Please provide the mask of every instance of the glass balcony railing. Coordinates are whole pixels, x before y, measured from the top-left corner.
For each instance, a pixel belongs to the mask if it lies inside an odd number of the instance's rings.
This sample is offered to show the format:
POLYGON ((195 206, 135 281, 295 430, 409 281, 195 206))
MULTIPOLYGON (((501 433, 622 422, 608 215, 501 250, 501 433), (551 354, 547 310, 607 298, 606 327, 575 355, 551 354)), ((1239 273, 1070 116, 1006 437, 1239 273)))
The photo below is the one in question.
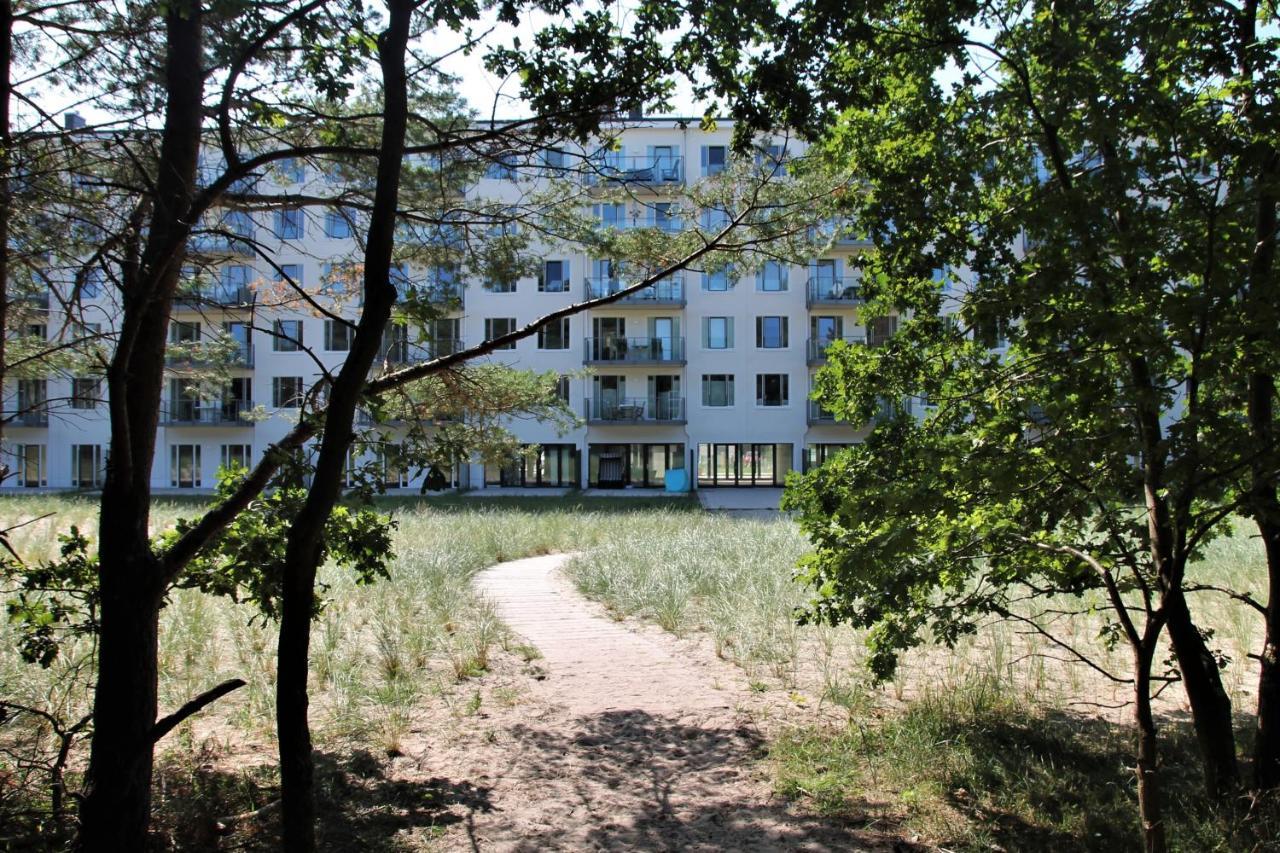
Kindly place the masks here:
POLYGON ((218 364, 223 358, 230 367, 254 367, 254 351, 252 345, 245 343, 239 343, 228 352, 220 346, 214 345, 206 346, 194 341, 180 348, 166 352, 165 363, 170 366, 218 364))
POLYGON ((11 427, 47 427, 49 422, 49 414, 44 403, 39 403, 13 411, 7 410, 0 414, 0 422, 11 427))
POLYGON ((827 350, 835 341, 841 341, 852 346, 866 345, 866 338, 862 336, 844 336, 842 337, 831 337, 809 338, 807 342, 807 355, 809 364, 817 364, 825 361, 827 356, 827 350))
MULTIPOLYGON (((676 275, 665 278, 617 301, 613 305, 685 305, 684 277, 676 275)), ((587 278, 584 295, 588 299, 596 299, 616 294, 635 283, 616 278, 587 278)))
POLYGON ((251 238, 211 232, 198 232, 191 235, 187 244, 187 250, 192 254, 211 257, 220 256, 251 257, 255 255, 255 249, 251 238))
POLYGON ((590 398, 585 401, 586 418, 590 423, 625 424, 670 423, 685 423, 685 398, 668 395, 660 395, 655 397, 645 398, 590 398))
POLYGON ((242 417, 253 410, 255 404, 251 401, 234 399, 221 401, 186 400, 170 401, 163 411, 163 424, 170 426, 237 426, 250 427, 254 424, 242 417))
POLYGON ((175 297, 175 302, 180 306, 198 306, 243 307, 253 305, 256 299, 254 291, 247 286, 216 285, 207 287, 186 286, 180 289, 175 297))
POLYGON ((624 337, 607 336, 584 339, 584 359, 585 363, 628 364, 670 364, 685 363, 684 339, 676 337, 624 337))
POLYGON ((620 185, 624 184, 648 186, 677 185, 685 183, 683 157, 666 154, 655 154, 642 156, 608 156, 587 161, 588 170, 585 178, 587 185, 620 185))
POLYGON ((851 306, 861 304, 863 300, 859 277, 837 277, 819 276, 808 279, 807 300, 809 305, 851 306))

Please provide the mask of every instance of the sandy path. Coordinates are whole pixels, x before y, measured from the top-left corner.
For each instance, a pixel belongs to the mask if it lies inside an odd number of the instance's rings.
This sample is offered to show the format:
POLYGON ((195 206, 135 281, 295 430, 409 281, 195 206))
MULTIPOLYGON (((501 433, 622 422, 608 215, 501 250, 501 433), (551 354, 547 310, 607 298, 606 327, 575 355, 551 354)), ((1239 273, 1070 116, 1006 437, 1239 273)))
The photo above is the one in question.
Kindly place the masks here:
POLYGON ((491 851, 592 850, 807 851, 892 850, 892 841, 794 812, 773 797, 758 763, 762 742, 754 723, 758 701, 738 669, 656 630, 611 620, 598 606, 582 598, 555 570, 568 558, 560 554, 500 564, 480 574, 476 586, 495 603, 504 621, 544 656, 519 673, 508 673, 500 690, 522 690, 522 700, 509 708, 494 707, 462 725, 446 739, 433 737, 418 760, 458 788, 453 813, 457 819, 436 842, 440 848, 491 851))

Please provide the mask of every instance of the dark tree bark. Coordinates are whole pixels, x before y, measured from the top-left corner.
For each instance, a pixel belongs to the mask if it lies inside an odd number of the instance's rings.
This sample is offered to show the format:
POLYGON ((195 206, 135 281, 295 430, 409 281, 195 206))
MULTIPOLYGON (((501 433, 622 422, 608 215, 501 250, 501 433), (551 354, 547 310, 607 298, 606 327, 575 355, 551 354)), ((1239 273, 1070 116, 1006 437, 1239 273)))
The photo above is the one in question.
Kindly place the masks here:
POLYGON ((1136 769, 1137 788, 1145 853, 1165 853, 1166 843, 1162 811, 1163 807, 1158 773, 1158 738, 1151 707, 1151 669, 1155 643, 1152 635, 1134 647, 1134 717, 1138 733, 1138 743, 1136 769))
POLYGON ((1164 599, 1171 643, 1191 709, 1193 724, 1201 754, 1206 791, 1210 797, 1221 800, 1239 789, 1240 775, 1236 752, 1231 701, 1222 683, 1218 664, 1193 621, 1182 589, 1178 585, 1164 599))
POLYGON ((123 269, 123 327, 106 376, 110 395, 111 445, 100 510, 100 611, 99 668, 94 701, 94 734, 81 813, 80 848, 86 851, 143 850, 150 812, 153 730, 157 714, 158 617, 167 578, 149 543, 150 483, 164 373, 165 329, 180 270, 180 254, 173 250, 185 241, 190 226, 183 221, 191 203, 201 136, 202 72, 202 13, 198 2, 170 2, 164 22, 168 48, 164 73, 168 95, 151 221, 137 270, 123 269))
POLYGON ((286 548, 278 654, 277 722, 281 764, 283 841, 286 851, 315 850, 315 806, 307 689, 309 645, 316 573, 323 555, 323 528, 340 494, 344 469, 353 434, 355 412, 380 346, 396 297, 390 275, 401 170, 408 114, 405 56, 413 7, 411 0, 389 0, 389 24, 378 40, 378 53, 384 83, 383 122, 376 183, 365 254, 363 307, 352 347, 330 390, 315 472, 307 497, 289 532, 286 548))

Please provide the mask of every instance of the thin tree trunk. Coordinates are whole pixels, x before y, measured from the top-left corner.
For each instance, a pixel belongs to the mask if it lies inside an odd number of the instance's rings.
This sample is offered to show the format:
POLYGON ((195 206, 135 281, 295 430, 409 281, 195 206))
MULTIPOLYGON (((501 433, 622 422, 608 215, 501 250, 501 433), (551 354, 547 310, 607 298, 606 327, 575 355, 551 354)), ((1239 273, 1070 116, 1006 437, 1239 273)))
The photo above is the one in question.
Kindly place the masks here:
POLYGON ((99 530, 99 579, 101 595, 98 675, 94 700, 94 733, 81 812, 80 849, 91 851, 144 850, 149 821, 154 727, 157 711, 158 618, 167 577, 149 542, 150 483, 164 373, 165 330, 180 270, 180 255, 171 250, 185 240, 190 225, 181 220, 190 206, 201 139, 202 69, 202 16, 199 2, 171 2, 164 20, 168 50, 165 67, 167 98, 153 211, 140 260, 122 264, 123 321, 117 347, 107 372, 112 444, 101 502, 99 530))
POLYGON ((378 49, 384 84, 383 125, 375 191, 365 252, 364 301, 354 343, 330 391, 314 477, 306 499, 289 532, 285 556, 280 634, 278 643, 277 724, 281 763, 283 847, 292 853, 307 853, 315 849, 314 772, 307 712, 308 659, 315 577, 323 553, 323 529, 340 494, 356 409, 369 372, 375 360, 396 298, 390 272, 408 108, 405 56, 412 12, 411 0, 389 0, 389 25, 379 38, 378 49))
POLYGON ((1138 742, 1136 772, 1138 798, 1145 853, 1164 853, 1166 847, 1158 766, 1158 739, 1150 702, 1150 675, 1153 650, 1145 642, 1134 649, 1134 716, 1138 732, 1138 742))
MULTIPOLYGON (((11 103, 12 83, 11 79, 13 14, 12 0, 0 0, 0 398, 2 398, 7 376, 6 363, 6 340, 8 336, 9 278, 9 235, 13 202, 11 190, 12 157, 11 103)), ((0 454, 0 485, 7 477, 9 468, 0 454)), ((0 445, 3 441, 4 417, 0 411, 0 445)))
POLYGON ((1266 551, 1269 574, 1264 639, 1260 662, 1259 687, 1254 754, 1254 786, 1260 789, 1280 788, 1280 505, 1276 505, 1273 494, 1271 513, 1259 516, 1258 523, 1266 551))

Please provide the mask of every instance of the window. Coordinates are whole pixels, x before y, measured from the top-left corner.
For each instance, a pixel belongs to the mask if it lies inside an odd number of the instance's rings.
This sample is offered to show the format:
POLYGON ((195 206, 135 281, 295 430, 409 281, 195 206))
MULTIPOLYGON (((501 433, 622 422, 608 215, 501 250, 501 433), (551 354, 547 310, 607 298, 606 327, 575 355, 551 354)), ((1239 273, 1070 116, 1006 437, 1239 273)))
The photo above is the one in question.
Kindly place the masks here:
POLYGON ((615 228, 622 229, 626 228, 626 203, 606 203, 598 206, 600 225, 605 228, 615 228))
POLYGON ((788 344, 788 318, 784 316, 762 316, 756 318, 756 348, 786 348, 788 344))
POLYGON ((777 407, 789 405, 789 374, 756 374, 756 405, 764 407, 777 407))
POLYGON ((300 286, 303 284, 303 266, 300 264, 281 264, 276 275, 276 282, 291 282, 295 285, 300 286))
POLYGON ((541 350, 564 350, 569 349, 570 321, 566 316, 556 321, 546 325, 538 330, 537 348, 541 350))
POLYGON ((303 382, 302 377, 284 376, 278 376, 272 378, 273 405, 277 408, 298 408, 302 403, 304 396, 303 382))
POLYGON ((703 374, 702 379, 702 405, 709 407, 730 407, 734 405, 734 376, 730 374, 703 374))
POLYGON ((223 227, 239 237, 253 239, 255 229, 252 217, 246 211, 230 211, 223 217, 223 227))
POLYGON ((724 230, 731 223, 731 218, 728 210, 724 208, 714 207, 703 210, 701 216, 701 225, 704 230, 717 233, 724 230))
POLYGON ((757 289, 766 292, 779 292, 788 290, 787 272, 786 266, 776 261, 766 261, 757 276, 757 289))
POLYGON ((681 230, 681 223, 677 214, 678 205, 672 202, 655 202, 650 209, 650 225, 665 232, 676 232, 681 230))
POLYGON ((82 287, 81 293, 84 298, 96 298, 101 295, 102 285, 106 282, 107 278, 106 274, 102 268, 96 266, 87 270, 82 287))
POLYGON ((707 349, 733 349, 733 317, 705 317, 703 321, 703 347, 707 349))
POLYGON ((731 287, 728 268, 723 268, 713 272, 709 271, 702 273, 702 290, 712 292, 727 292, 731 287))
POLYGON ((350 222, 342 212, 337 210, 331 210, 326 213, 325 220, 325 233, 327 237, 337 239, 345 239, 351 237, 352 231, 350 222))
POLYGON ((71 449, 71 486, 82 488, 95 488, 102 485, 104 474, 102 446, 89 444, 72 444, 71 449))
POLYGON ((355 330, 353 326, 349 323, 333 319, 325 319, 325 342, 324 347, 326 351, 337 352, 346 352, 350 350, 355 330))
POLYGON ((273 324, 273 350, 279 352, 294 352, 301 351, 303 344, 303 322, 299 320, 276 320, 273 324))
POLYGON ((199 342, 201 338, 201 327, 199 322, 187 321, 171 321, 169 329, 170 343, 192 343, 199 342))
POLYGON ((23 330, 25 336, 34 338, 41 341, 47 340, 47 325, 40 323, 32 323, 26 325, 23 330))
MULTIPOLYGON (((490 341, 515 331, 516 325, 516 318, 485 318, 485 340, 490 341)), ((517 348, 514 341, 496 348, 500 350, 513 350, 517 348)))
POLYGON ((14 473, 17 486, 36 488, 47 485, 46 456, 46 444, 19 444, 14 446, 14 455, 16 459, 16 469, 14 473))
POLYGON ((178 488, 199 488, 201 484, 201 446, 197 444, 176 444, 171 446, 171 487, 178 488))
POLYGON ((100 398, 100 388, 101 380, 97 377, 72 378, 72 390, 71 405, 72 409, 89 410, 96 408, 100 398))
POLYGON ((561 260, 553 260, 544 262, 542 275, 538 283, 538 291, 543 292, 568 292, 570 288, 569 267, 569 262, 561 260))
POLYGON ((283 208, 275 212, 275 231, 276 237, 282 240, 293 239, 301 239, 304 235, 304 221, 302 208, 283 208))
POLYGON ((555 394, 557 399, 568 406, 570 399, 570 381, 568 376, 559 376, 556 382, 555 394))
POLYGON ((221 444, 220 463, 221 467, 226 469, 243 468, 250 468, 252 461, 252 445, 248 444, 221 444))
POLYGON ((778 175, 784 175, 788 172, 786 167, 787 155, 786 146, 777 144, 762 145, 757 153, 757 164, 761 166, 765 172, 778 175))
POLYGON ((362 284, 362 272, 358 265, 351 263, 327 263, 322 265, 322 291, 330 296, 340 297, 348 293, 360 292, 362 284))
POLYGON ((298 158, 288 158, 283 160, 279 161, 277 167, 284 182, 296 183, 301 183, 305 181, 306 177, 306 162, 298 158))
POLYGON ((710 176, 722 173, 726 167, 727 159, 727 151, 726 146, 720 145, 702 146, 702 176, 710 176))
POLYGON ((514 153, 504 152, 486 166, 485 177, 490 179, 503 180, 516 180, 516 159, 514 153))
POLYGON ((253 276, 253 272, 250 267, 240 264, 223 267, 221 271, 219 291, 216 295, 216 301, 223 303, 234 303, 248 300, 249 284, 253 276))
POLYGON ((517 291, 517 282, 514 276, 507 275, 500 278, 485 281, 483 286, 486 291, 497 293, 513 293, 517 291))

